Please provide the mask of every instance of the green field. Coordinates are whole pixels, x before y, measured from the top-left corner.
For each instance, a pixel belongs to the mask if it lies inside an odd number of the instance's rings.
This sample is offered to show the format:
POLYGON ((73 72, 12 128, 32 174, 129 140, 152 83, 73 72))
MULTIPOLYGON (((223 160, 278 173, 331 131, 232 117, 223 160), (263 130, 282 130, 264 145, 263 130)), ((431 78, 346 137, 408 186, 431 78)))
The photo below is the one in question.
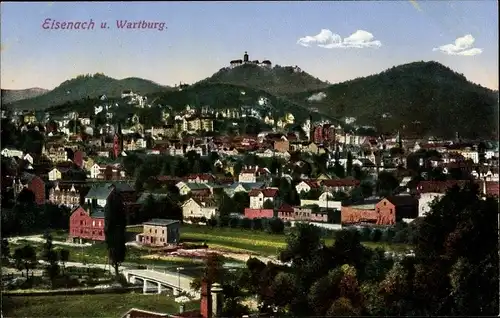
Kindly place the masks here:
MULTIPOLYGON (((2 308, 3 316, 8 317, 116 317, 120 317, 131 308, 135 308, 171 314, 179 313, 179 304, 176 303, 173 298, 163 294, 152 294, 144 295, 141 293, 131 293, 129 294, 108 294, 86 295, 48 296, 10 296, 2 295, 2 308)), ((199 308, 199 302, 187 303, 185 310, 194 310, 199 308)))
MULTIPOLYGON (((261 231, 257 231, 228 228, 211 228, 206 226, 192 225, 184 224, 181 229, 181 242, 190 243, 205 243, 210 247, 223 249, 234 252, 239 252, 256 254, 266 256, 276 256, 280 250, 286 246, 285 238, 286 234, 272 234, 261 231)), ((403 251, 409 248, 407 244, 398 244, 363 242, 364 245, 371 248, 381 247, 387 250, 396 251, 403 251)), ((142 232, 142 226, 138 226, 133 228, 129 228, 128 231, 133 232, 142 232)), ((334 241, 333 238, 324 238, 326 245, 332 245, 334 241)))

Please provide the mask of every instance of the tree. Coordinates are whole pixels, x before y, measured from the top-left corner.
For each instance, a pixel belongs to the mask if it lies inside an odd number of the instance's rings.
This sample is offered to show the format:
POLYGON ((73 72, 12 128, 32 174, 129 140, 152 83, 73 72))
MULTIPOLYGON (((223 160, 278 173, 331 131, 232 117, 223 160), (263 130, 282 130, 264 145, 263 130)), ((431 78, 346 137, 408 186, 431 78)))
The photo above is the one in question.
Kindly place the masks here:
POLYGON ((119 277, 119 265, 125 260, 126 252, 126 217, 122 199, 120 194, 115 187, 107 199, 107 202, 105 208, 105 237, 108 253, 108 257, 110 264, 114 267, 116 276, 119 277))
POLYGON ((346 174, 347 176, 351 176, 353 172, 353 157, 351 152, 349 150, 347 154, 346 169, 346 174))
POLYGON ((59 258, 62 264, 62 268, 63 272, 64 275, 65 267, 65 263, 69 261, 69 257, 70 253, 69 250, 65 249, 66 248, 62 248, 60 249, 59 250, 59 258))
POLYGON ((20 270, 26 270, 26 277, 30 276, 29 275, 29 270, 35 268, 37 263, 36 250, 30 245, 25 245, 25 246, 15 249, 14 253, 14 257, 16 264, 16 268, 20 270))
POLYGON ((274 204, 272 200, 268 199, 264 201, 263 205, 263 209, 274 209, 274 204))
POLYGON ((279 234, 283 233, 284 229, 285 226, 283 221, 281 219, 277 218, 270 218, 268 222, 268 231, 271 233, 275 234, 279 234))
POLYGON ((3 238, 1 242, 1 254, 2 260, 7 260, 10 256, 10 249, 8 240, 5 238, 3 238))
POLYGON ((48 263, 46 267, 46 271, 51 281, 53 286, 55 280, 59 274, 58 255, 57 251, 54 250, 52 241, 52 237, 48 231, 44 235, 45 241, 42 252, 42 259, 48 263))
POLYGON ((399 186, 399 182, 397 178, 391 173, 386 171, 383 171, 379 173, 377 180, 377 194, 381 196, 388 196, 392 194, 395 189, 399 186))

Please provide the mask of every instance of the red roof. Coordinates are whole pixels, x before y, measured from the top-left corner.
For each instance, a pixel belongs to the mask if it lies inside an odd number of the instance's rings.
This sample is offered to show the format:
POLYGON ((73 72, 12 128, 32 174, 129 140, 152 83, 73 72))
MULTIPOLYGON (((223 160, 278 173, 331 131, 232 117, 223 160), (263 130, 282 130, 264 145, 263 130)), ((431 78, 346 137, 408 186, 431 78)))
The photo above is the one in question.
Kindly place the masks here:
POLYGON ((329 187, 336 187, 349 186, 354 187, 359 185, 360 183, 360 181, 355 179, 347 178, 343 179, 338 179, 328 180, 324 180, 320 183, 324 186, 329 187))
POLYGON ((279 212, 293 212, 294 210, 294 208, 290 205, 286 203, 283 203, 278 209, 279 212))
POLYGON ((314 188, 316 189, 320 187, 320 186, 317 180, 303 180, 303 182, 307 184, 310 188, 314 188))
POLYGON ((456 185, 460 187, 462 187, 469 182, 471 181, 467 180, 449 180, 447 181, 420 181, 417 185, 415 190, 419 193, 443 193, 447 191, 447 189, 451 188, 456 185))
POLYGON ((213 180, 217 179, 211 174, 207 173, 202 173, 204 174, 195 174, 189 175, 186 177, 184 178, 187 180, 195 180, 198 178, 201 180, 210 181, 208 180, 213 180))
POLYGON ((276 197, 278 193, 278 189, 273 189, 270 188, 266 189, 261 189, 263 190, 257 189, 253 189, 249 192, 249 196, 252 197, 258 196, 261 192, 262 193, 264 197, 276 197))

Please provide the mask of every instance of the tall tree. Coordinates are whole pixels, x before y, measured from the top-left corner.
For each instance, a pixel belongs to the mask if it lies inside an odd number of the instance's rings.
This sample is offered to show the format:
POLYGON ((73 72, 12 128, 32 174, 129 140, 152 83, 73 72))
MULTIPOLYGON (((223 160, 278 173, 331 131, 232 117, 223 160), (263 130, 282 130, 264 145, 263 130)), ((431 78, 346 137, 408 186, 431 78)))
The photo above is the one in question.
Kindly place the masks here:
POLYGON ((108 253, 108 257, 110 264, 114 267, 116 276, 119 277, 119 265, 125 260, 126 252, 126 217, 123 202, 121 195, 115 187, 107 199, 105 210, 105 237, 108 253))
POLYGON ((58 261, 59 260, 57 251, 54 250, 53 244, 52 237, 48 231, 44 235, 45 241, 42 252, 42 256, 43 260, 47 262, 46 268, 46 272, 50 279, 53 287, 54 287, 54 282, 58 275, 60 270, 59 266, 58 261))
POLYGON ((347 155, 346 168, 346 176, 352 176, 353 170, 353 157, 351 151, 348 151, 347 155))

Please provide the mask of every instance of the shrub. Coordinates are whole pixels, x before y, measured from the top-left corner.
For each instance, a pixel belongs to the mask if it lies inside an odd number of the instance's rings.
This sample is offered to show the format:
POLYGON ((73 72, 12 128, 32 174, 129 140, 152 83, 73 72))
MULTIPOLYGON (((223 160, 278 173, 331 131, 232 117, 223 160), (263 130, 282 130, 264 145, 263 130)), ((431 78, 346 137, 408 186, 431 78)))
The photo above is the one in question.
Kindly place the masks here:
POLYGON ((370 238, 372 242, 380 242, 382 235, 382 231, 379 229, 373 229, 372 233, 371 231, 371 236, 370 238))
POLYGON ((262 230, 263 228, 263 220, 259 218, 256 218, 251 220, 251 228, 254 230, 262 230))
POLYGON ((361 231, 361 237, 362 241, 370 241, 371 239, 372 229, 368 227, 364 227, 361 231))
POLYGON ((240 220, 237 218, 230 218, 229 220, 229 224, 228 224, 230 228, 237 228, 239 224, 240 220))
POLYGON ((277 218, 273 218, 269 220, 268 232, 275 234, 282 234, 284 231, 285 226, 283 221, 281 219, 277 218))
POLYGON ((242 218, 241 220, 240 218, 240 227, 243 229, 251 229, 252 225, 252 221, 250 219, 246 218, 242 218))

